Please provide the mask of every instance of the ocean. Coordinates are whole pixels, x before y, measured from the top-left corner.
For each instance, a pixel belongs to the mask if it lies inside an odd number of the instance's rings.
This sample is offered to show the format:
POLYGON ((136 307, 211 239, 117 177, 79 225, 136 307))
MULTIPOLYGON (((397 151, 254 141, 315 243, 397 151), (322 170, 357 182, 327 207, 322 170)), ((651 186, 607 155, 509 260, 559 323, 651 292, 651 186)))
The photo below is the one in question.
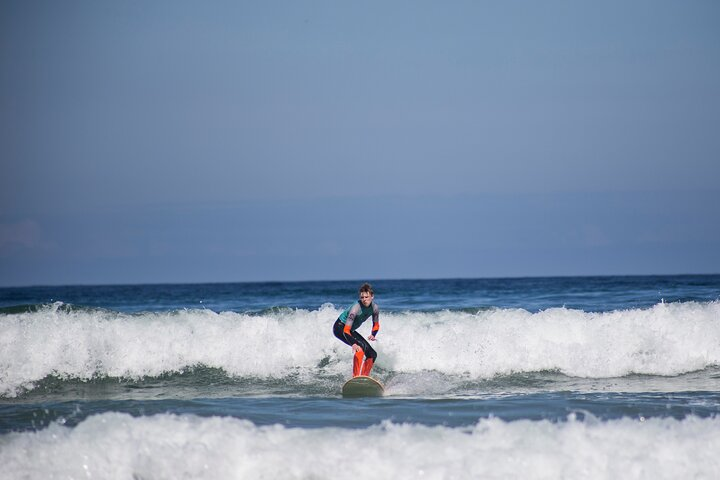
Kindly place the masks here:
MULTIPOLYGON (((351 376, 351 349, 332 336, 332 325, 342 310, 356 301, 359 281, 166 285, 33 287, 0 289, 0 477, 11 479, 283 479, 408 478, 437 479, 720 478, 720 275, 419 280, 372 280, 382 328, 374 345, 379 355, 372 374, 386 385, 384 398, 341 398, 341 385, 351 376)), ((359 329, 367 337, 369 321, 359 329)))

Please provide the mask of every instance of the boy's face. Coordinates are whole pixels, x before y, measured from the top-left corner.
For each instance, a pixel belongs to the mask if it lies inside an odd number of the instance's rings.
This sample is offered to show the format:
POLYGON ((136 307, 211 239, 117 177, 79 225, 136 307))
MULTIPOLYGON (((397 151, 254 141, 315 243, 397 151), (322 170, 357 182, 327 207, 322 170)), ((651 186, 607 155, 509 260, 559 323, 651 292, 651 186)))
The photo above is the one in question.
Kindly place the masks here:
POLYGON ((372 302, 375 296, 367 292, 360 292, 359 297, 361 303, 364 307, 368 307, 372 302))

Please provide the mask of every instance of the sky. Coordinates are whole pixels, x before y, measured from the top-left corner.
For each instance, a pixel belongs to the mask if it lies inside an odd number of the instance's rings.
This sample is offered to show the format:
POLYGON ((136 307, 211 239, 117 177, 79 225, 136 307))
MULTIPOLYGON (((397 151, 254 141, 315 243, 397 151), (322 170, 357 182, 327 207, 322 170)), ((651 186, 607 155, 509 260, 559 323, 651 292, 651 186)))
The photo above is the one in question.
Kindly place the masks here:
POLYGON ((363 1, 4 1, 0 5, 0 286, 483 277, 720 273, 720 3, 713 1, 363 1))

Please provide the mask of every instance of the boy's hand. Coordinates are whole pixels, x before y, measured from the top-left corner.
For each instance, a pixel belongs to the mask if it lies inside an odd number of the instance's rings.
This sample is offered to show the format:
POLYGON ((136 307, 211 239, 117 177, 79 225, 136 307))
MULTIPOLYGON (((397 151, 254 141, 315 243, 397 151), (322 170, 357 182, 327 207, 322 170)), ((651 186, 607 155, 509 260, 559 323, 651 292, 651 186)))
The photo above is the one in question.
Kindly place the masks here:
POLYGON ((375 341, 376 339, 376 337, 375 336, 371 334, 371 335, 368 336, 368 339, 372 341, 375 341))
POLYGON ((354 344, 352 345, 353 353, 357 353, 357 352, 362 350, 362 349, 358 344, 354 344))

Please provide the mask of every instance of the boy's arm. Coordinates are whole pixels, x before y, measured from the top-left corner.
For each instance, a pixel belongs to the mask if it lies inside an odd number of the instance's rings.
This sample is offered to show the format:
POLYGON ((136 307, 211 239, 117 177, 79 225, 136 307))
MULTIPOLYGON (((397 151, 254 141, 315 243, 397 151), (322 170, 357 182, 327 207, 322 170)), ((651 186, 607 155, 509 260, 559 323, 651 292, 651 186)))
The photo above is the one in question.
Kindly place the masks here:
POLYGON ((343 332, 345 335, 348 341, 350 341, 352 345, 356 344, 357 342, 352 335, 352 326, 354 319, 357 314, 359 310, 358 305, 354 305, 348 314, 343 332))
POLYGON ((373 323, 371 335, 369 338, 372 340, 376 337, 378 333, 380 328, 379 317, 379 309, 375 304, 374 307, 372 321, 373 323))

